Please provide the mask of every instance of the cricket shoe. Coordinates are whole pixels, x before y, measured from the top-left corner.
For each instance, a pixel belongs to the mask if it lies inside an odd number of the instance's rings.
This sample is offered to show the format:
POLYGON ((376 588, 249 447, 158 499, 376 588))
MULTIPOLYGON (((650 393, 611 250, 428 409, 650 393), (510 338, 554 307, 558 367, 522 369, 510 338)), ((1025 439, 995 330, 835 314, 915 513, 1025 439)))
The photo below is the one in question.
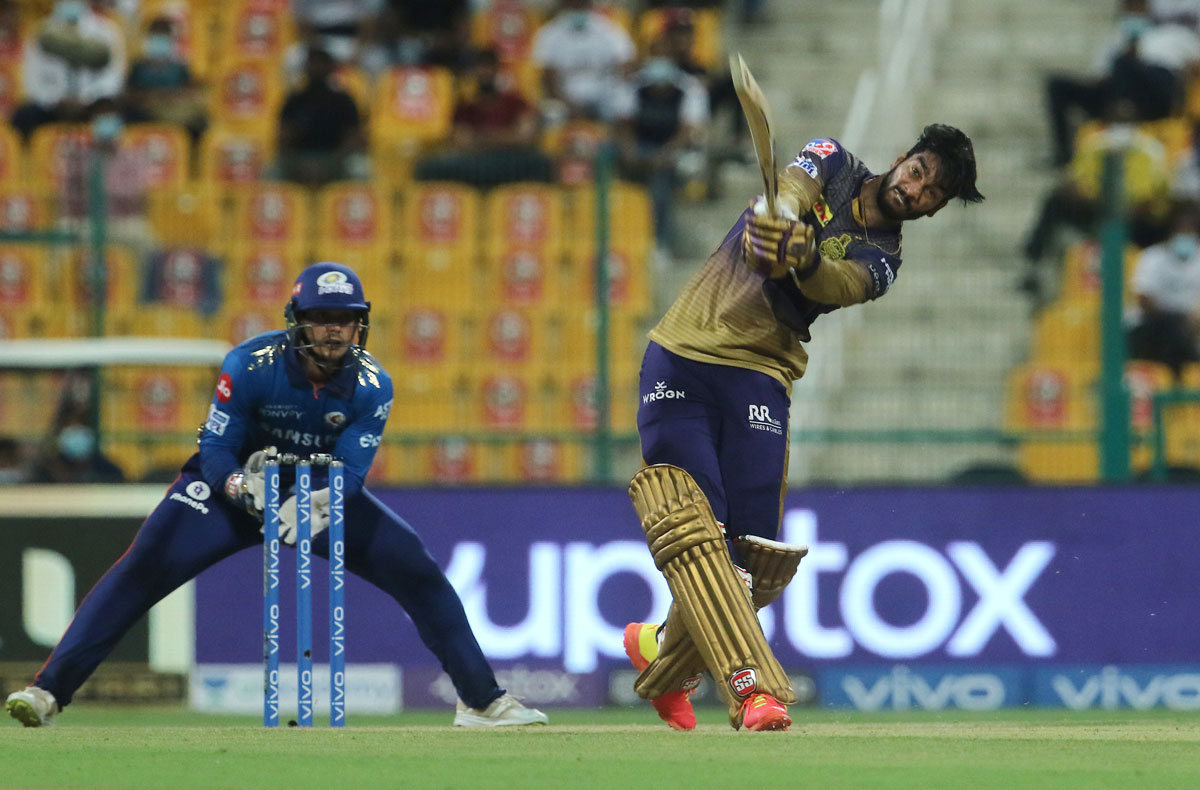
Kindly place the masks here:
POLYGON ((790 727, 791 720, 786 707, 772 696, 757 692, 744 702, 741 709, 741 725, 750 731, 784 731, 790 727))
POLYGON ((487 727, 537 725, 548 725, 548 717, 539 710, 525 707, 512 694, 506 693, 481 710, 467 707, 460 698, 457 703, 453 725, 465 727, 487 727))
MULTIPOLYGON (((633 665, 639 672, 645 670, 658 655, 659 647, 658 637, 659 625, 647 623, 631 623, 626 626, 624 633, 624 648, 633 665)), ((691 688, 673 691, 651 700, 652 705, 662 720, 674 729, 684 731, 696 728, 696 718, 690 700, 691 688)))
POLYGON ((59 706, 55 698, 50 692, 35 686, 29 686, 24 689, 13 693, 8 696, 5 707, 10 716, 20 722, 26 727, 50 726, 54 723, 53 718, 59 711, 59 706))

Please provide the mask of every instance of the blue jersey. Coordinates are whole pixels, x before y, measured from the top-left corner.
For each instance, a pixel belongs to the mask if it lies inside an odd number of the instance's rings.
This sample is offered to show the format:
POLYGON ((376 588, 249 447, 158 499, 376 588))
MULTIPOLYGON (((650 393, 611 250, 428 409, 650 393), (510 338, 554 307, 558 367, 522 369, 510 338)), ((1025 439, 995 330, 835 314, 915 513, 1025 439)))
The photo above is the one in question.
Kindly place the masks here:
MULTIPOLYGON (((304 375, 302 359, 288 341, 286 331, 275 331, 252 338, 235 347, 225 358, 200 438, 198 457, 188 463, 198 465, 204 481, 219 491, 230 474, 239 471, 252 452, 274 445, 281 453, 328 453, 344 462, 347 497, 360 490, 378 446, 392 405, 393 389, 391 378, 370 354, 352 347, 345 365, 330 381, 317 386, 304 375)), ((314 485, 325 476, 318 470, 314 470, 314 485)))

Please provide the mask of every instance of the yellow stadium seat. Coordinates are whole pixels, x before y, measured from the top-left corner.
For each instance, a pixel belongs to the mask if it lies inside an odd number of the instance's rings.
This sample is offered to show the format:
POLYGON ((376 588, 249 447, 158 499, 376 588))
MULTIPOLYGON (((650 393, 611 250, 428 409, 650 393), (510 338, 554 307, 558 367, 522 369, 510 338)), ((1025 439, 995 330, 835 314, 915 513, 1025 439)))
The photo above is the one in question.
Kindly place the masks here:
MULTIPOLYGON (((1200 469, 1200 403, 1184 403, 1166 407, 1163 415, 1166 444, 1167 460, 1169 464, 1200 469)), ((1179 386, 1188 390, 1200 390, 1200 363, 1192 363, 1185 366, 1180 377, 1179 386)))
POLYGON ((500 456, 495 477, 496 482, 546 484, 577 483, 587 479, 589 466, 589 450, 583 442, 558 440, 547 438, 534 438, 502 444, 499 449, 500 456))
POLYGON ((533 36, 542 23, 542 18, 536 9, 518 0, 498 0, 489 4, 475 13, 472 19, 472 42, 479 47, 494 49, 503 63, 510 63, 527 60, 530 56, 533 36))
MULTIPOLYGON (((1073 302, 1098 298, 1101 290, 1101 257, 1102 251, 1098 243, 1088 238, 1070 245, 1065 252, 1059 302, 1073 302)), ((1132 278, 1140 251, 1135 245, 1128 245, 1125 250, 1123 264, 1124 300, 1126 304, 1133 304, 1132 278)))
POLYGON ((413 482, 443 485, 455 485, 481 481, 483 477, 483 468, 484 462, 482 456, 486 446, 473 443, 462 438, 453 436, 438 439, 416 449, 420 456, 419 465, 413 482))
POLYGON ((226 56, 241 58, 278 62, 287 48, 295 39, 295 29, 294 18, 289 4, 285 2, 262 2, 258 0, 236 0, 222 6, 219 21, 216 51, 226 56))
POLYGON ((82 336, 86 333, 80 325, 80 331, 73 335, 69 332, 65 314, 59 310, 52 307, 5 307, 0 310, 0 341, 14 339, 82 336))
POLYGON ((355 102, 360 115, 364 118, 370 116, 372 83, 370 76, 361 68, 353 65, 343 63, 338 66, 332 77, 333 84, 349 94, 355 102))
POLYGON ((107 428, 120 432, 138 434, 193 433, 205 418, 215 380, 209 370, 188 368, 116 367, 105 373, 107 397, 103 401, 103 423, 107 428))
MULTIPOLYGON (((722 52, 721 37, 721 13, 716 9, 692 9, 690 15, 693 24, 694 38, 691 51, 692 59, 699 65, 710 70, 720 64, 722 52)), ((652 44, 664 34, 668 14, 679 9, 656 8, 645 11, 640 17, 638 23, 638 45, 643 54, 648 53, 652 44)))
POLYGON ((553 364, 550 352, 552 329, 543 313, 512 307, 500 307, 491 309, 476 311, 473 338, 467 351, 469 360, 475 365, 492 368, 535 370, 553 364))
POLYGON ((464 319, 457 310, 403 302, 389 311, 396 317, 391 332, 386 333, 386 351, 398 362, 398 369, 407 372, 423 372, 454 377, 464 359, 464 319))
POLYGON ((345 181, 328 184, 318 193, 318 208, 316 220, 318 241, 334 249, 373 252, 380 252, 387 249, 393 233, 392 222, 393 211, 390 199, 386 192, 376 184, 357 181, 345 181))
MULTIPOLYGON (((1073 367, 1068 364, 1031 363, 1017 369, 1010 375, 1007 398, 1007 425, 1010 430, 1021 432, 1094 430, 1096 426, 1095 396, 1092 390, 1095 372, 1094 367, 1073 367)), ((1044 440, 1022 437, 1018 453, 1018 465, 1028 478, 1037 482, 1074 483, 1095 481, 1099 471, 1099 459, 1095 440, 1044 440)))
POLYGON ((267 332, 284 328, 283 309, 286 301, 274 306, 253 306, 235 303, 231 303, 227 300, 217 325, 224 331, 223 339, 234 345, 267 332))
MULTIPOLYGON (((651 308, 650 262, 647 250, 637 252, 621 247, 612 247, 607 257, 609 290, 608 301, 610 309, 639 317, 646 315, 651 308)), ((568 304, 574 308, 588 308, 596 306, 596 257, 589 250, 577 248, 567 253, 568 276, 567 288, 568 304)))
POLYGON ((148 124, 133 124, 126 128, 120 143, 121 147, 135 152, 141 161, 148 165, 145 171, 146 185, 150 190, 182 187, 189 177, 190 155, 190 146, 187 132, 181 127, 171 124, 148 124))
POLYGON ((310 238, 309 193, 302 187, 287 182, 262 182, 232 187, 230 191, 233 223, 232 234, 236 241, 279 245, 298 250, 307 250, 310 238))
POLYGON ((445 138, 450 130, 454 99, 453 78, 450 70, 439 67, 421 68, 413 67, 394 67, 379 76, 374 90, 370 120, 373 143, 388 141, 403 141, 417 148, 424 144, 445 138))
POLYGON ((1136 471, 1144 471, 1150 467, 1152 456, 1152 449, 1150 442, 1153 426, 1153 395, 1172 388, 1174 376, 1169 368, 1161 363, 1142 360, 1132 360, 1127 363, 1125 373, 1125 382, 1129 392, 1131 413, 1130 418, 1131 431, 1135 437, 1142 437, 1146 440, 1135 446, 1131 458, 1132 467, 1136 471))
POLYGON ((410 434, 433 435, 461 429, 466 411, 465 404, 465 388, 454 368, 447 367, 440 370, 422 371, 418 370, 395 377, 393 406, 388 424, 389 432, 393 434, 410 434))
POLYGON ((26 185, 0 186, 0 231, 11 232, 29 231, 44 228, 49 222, 49 214, 45 189, 26 185))
POLYGON ((263 178, 274 155, 274 142, 269 134, 262 132, 246 132, 217 127, 210 129, 205 135, 201 145, 201 179, 210 185, 229 185, 255 182, 263 178))
POLYGON ((11 127, 4 123, 0 123, 0 185, 9 186, 15 186, 21 182, 25 171, 22 156, 22 148, 19 136, 11 127))
MULTIPOLYGON (((296 275, 306 264, 306 258, 293 247, 278 244, 250 242, 237 242, 227 260, 224 296, 225 304, 242 308, 259 308, 281 316, 284 306, 291 297, 291 289, 296 275)), ((277 321, 274 328, 282 328, 282 321, 277 321)))
POLYGON ((402 267, 402 292, 405 298, 417 303, 464 307, 473 303, 476 286, 479 218, 478 193, 469 187, 450 183, 424 182, 413 185, 406 194, 401 209, 399 251, 402 267))
POLYGON ((49 291, 53 289, 52 282, 44 250, 36 245, 24 244, 0 244, 0 310, 4 311, 40 308, 48 305, 49 291))
MULTIPOLYGON (((106 289, 106 303, 108 307, 117 309, 133 307, 141 288, 138 266, 127 249, 113 245, 106 250, 104 274, 106 289)), ((68 257, 70 292, 75 310, 82 316, 93 303, 95 276, 90 253, 75 248, 68 257)))
MULTIPOLYGON (((610 224, 609 243, 619 243, 623 249, 638 250, 648 250, 653 236, 653 214, 648 194, 642 185, 625 182, 617 182, 609 193, 608 214, 610 224)), ((571 191, 570 233, 571 245, 574 249, 594 250, 596 233, 596 213, 595 190, 591 185, 571 191)))
POLYGON ((38 127, 31 135, 29 143, 29 161, 31 178, 36 184, 60 190, 64 189, 72 171, 79 177, 85 150, 90 140, 90 129, 84 124, 50 123, 38 127))
POLYGON ((24 98, 24 92, 22 86, 22 65, 20 61, 6 61, 0 60, 0 112, 3 118, 10 118, 13 112, 22 102, 24 98))
POLYGON ((219 231, 222 227, 221 196, 217 188, 202 182, 189 182, 177 188, 156 190, 149 193, 147 203, 147 216, 157 240, 162 244, 175 245, 191 244, 201 246, 210 245, 218 249, 223 248, 229 240, 219 231))
POLYGON ((482 293, 484 302, 520 307, 539 308, 556 308, 562 304, 563 288, 561 259, 544 248, 530 249, 517 247, 508 249, 490 250, 486 253, 482 293))
POLYGON ((1192 124, 1182 117, 1171 117, 1159 120, 1142 122, 1137 127, 1159 141, 1165 149, 1169 165, 1174 169, 1192 147, 1192 124))
POLYGON ((215 122, 227 128, 263 133, 269 132, 277 127, 283 96, 282 79, 278 72, 278 65, 272 61, 258 60, 236 60, 222 63, 216 71, 210 93, 210 113, 215 122))
POLYGON ((534 432, 551 430, 555 421, 552 406, 552 391, 544 378, 538 375, 524 375, 515 369, 494 369, 475 373, 469 380, 469 408, 466 425, 471 429, 486 432, 534 432))
MULTIPOLYGON (((555 429, 579 432, 588 432, 596 430, 598 426, 597 392, 595 371, 580 368, 556 371, 552 381, 552 400, 551 413, 555 429)), ((608 386, 610 431, 625 433, 636 430, 636 416, 638 401, 636 372, 613 375, 608 386)))
POLYGON ((595 171, 594 164, 600 146, 610 135, 609 127, 603 123, 591 121, 572 120, 561 126, 549 129, 543 136, 541 147, 558 161, 557 180, 562 186, 581 187, 592 183, 595 171))
POLYGON ((212 35, 216 22, 213 8, 191 0, 148 0, 140 5, 139 12, 140 21, 139 28, 143 35, 155 18, 164 16, 171 20, 173 37, 179 54, 187 64, 193 79, 206 80, 211 69, 212 35))
POLYGON ((484 207, 485 244, 489 249, 520 248, 548 248, 553 251, 560 250, 564 234, 563 200, 559 187, 537 183, 520 183, 497 187, 486 195, 484 207))
POLYGON ((1048 307, 1037 319, 1034 341, 1034 357, 1038 362, 1091 364, 1092 368, 1099 364, 1100 342, 1099 303, 1098 295, 1090 298, 1075 299, 1048 307))
POLYGON ((191 338, 207 337, 210 333, 208 321, 199 311, 184 306, 152 303, 139 305, 132 321, 132 334, 147 336, 191 338))
MULTIPOLYGON (((594 309, 582 309, 568 314, 563 322, 558 351, 559 362, 556 368, 572 376, 580 372, 590 373, 596 370, 598 347, 597 341, 598 315, 594 309)), ((637 321, 627 314, 610 312, 608 331, 608 355, 611 377, 615 379, 636 379, 645 347, 645 337, 637 321)))

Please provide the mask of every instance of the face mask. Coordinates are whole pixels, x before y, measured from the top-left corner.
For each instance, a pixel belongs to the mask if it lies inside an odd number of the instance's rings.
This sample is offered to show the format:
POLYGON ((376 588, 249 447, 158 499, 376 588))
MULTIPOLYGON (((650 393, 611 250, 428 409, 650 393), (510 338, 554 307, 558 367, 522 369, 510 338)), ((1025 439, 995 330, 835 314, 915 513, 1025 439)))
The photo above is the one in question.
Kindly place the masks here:
POLYGON ((104 142, 110 142, 116 139, 120 134, 123 128, 123 123, 119 115, 113 114, 104 114, 95 118, 92 122, 92 134, 94 140, 104 142))
POLYGON ((1191 257, 1195 251, 1200 241, 1196 234, 1190 233, 1178 233, 1171 237, 1169 244, 1172 251, 1179 259, 1187 259, 1191 257))
POLYGON ((95 439, 93 431, 85 426, 74 425, 65 427, 60 432, 58 439, 58 449, 63 456, 74 461, 83 461, 92 455, 95 445, 95 439))
POLYGON ((1135 38, 1153 26, 1153 22, 1148 16, 1136 14, 1123 15, 1118 22, 1118 28, 1126 38, 1135 38))
POLYGON ((174 53, 174 42, 171 36, 160 34, 154 34, 147 37, 144 48, 144 52, 147 57, 163 60, 171 58, 174 53))
POLYGON ((589 22, 589 12, 585 11, 571 11, 566 13, 568 25, 573 31, 580 32, 587 29, 589 22))
POLYGON ((86 3, 82 0, 60 0, 56 4, 54 10, 54 16, 63 22, 72 23, 77 22, 82 16, 86 9, 86 3))
POLYGON ((662 57, 657 57, 647 60, 641 71, 647 81, 653 83, 660 83, 671 82, 675 77, 677 72, 677 68, 673 62, 668 58, 662 57))

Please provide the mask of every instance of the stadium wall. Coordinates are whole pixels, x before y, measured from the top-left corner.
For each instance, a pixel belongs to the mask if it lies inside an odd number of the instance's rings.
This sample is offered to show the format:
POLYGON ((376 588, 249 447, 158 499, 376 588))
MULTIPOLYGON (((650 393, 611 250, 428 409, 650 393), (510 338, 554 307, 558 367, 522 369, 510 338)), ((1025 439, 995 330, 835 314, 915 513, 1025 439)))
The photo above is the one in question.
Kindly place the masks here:
MULTIPOLYGON (((881 709, 1015 706, 1200 708, 1200 631, 1194 627, 1195 579, 1200 568, 1200 535, 1194 527, 1200 492, 1193 487, 808 489, 791 493, 785 503, 782 538, 812 549, 790 589, 762 618, 771 642, 808 701, 815 704, 881 709)), ((665 584, 654 569, 624 493, 619 489, 388 489, 379 496, 418 529, 462 596, 478 638, 506 684, 536 704, 585 706, 633 702, 620 632, 627 621, 661 619, 669 603, 665 584)), ((200 709, 244 709, 262 691, 254 673, 261 656, 261 554, 248 550, 218 565, 118 648, 117 657, 177 668, 182 647, 192 676, 192 701, 200 709)), ((130 540, 139 519, 126 515, 25 515, 0 502, 0 560, 5 578, 21 582, 0 586, 0 662, 42 661, 49 635, 37 632, 31 607, 44 609, 71 576, 76 601, 130 540)), ((363 665, 363 706, 443 706, 454 692, 391 599, 356 578, 348 587, 348 653, 352 664, 363 665), (391 701, 367 703, 374 693, 393 695, 391 701)), ((324 617, 316 616, 317 662, 323 659, 324 617)), ((290 575, 285 557, 283 601, 290 603, 290 575)), ((284 628, 283 655, 294 653, 290 629, 284 628)), ((316 601, 324 601, 323 573, 317 573, 316 601)))

